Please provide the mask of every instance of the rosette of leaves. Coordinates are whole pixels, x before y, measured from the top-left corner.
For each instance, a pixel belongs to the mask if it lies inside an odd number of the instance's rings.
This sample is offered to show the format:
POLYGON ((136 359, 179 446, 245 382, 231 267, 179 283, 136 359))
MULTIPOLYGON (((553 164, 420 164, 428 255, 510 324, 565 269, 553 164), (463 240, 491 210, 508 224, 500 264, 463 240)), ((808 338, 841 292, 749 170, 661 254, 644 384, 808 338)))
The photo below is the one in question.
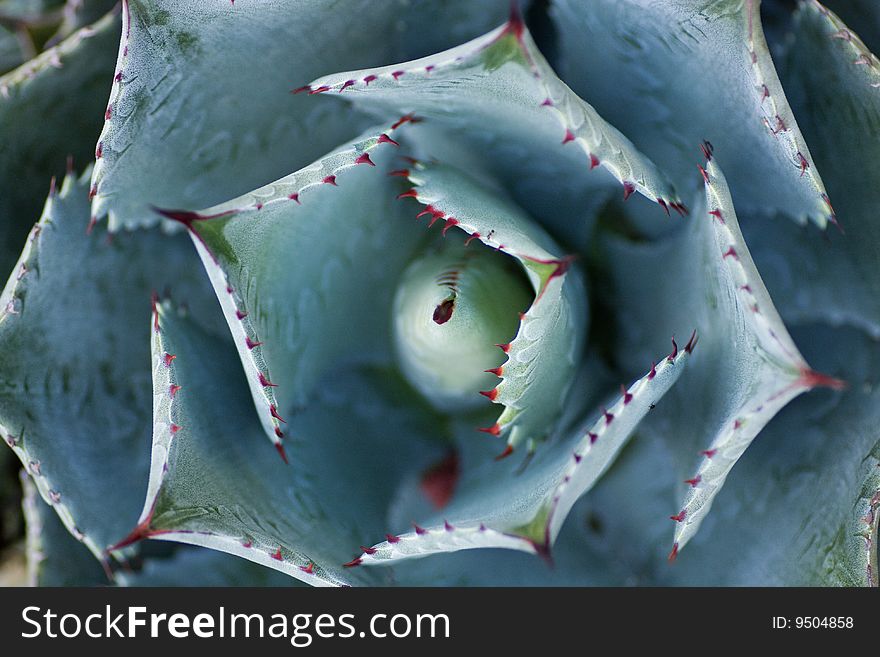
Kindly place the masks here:
POLYGON ((37 583, 200 584, 775 584, 876 585, 880 457, 875 386, 880 328, 877 209, 880 63, 872 53, 880 12, 872 2, 839 3, 861 35, 819 2, 736 0, 554 0, 509 8, 505 1, 334 4, 325 0, 132 0, 2 78, 4 264, 13 271, 0 300, 0 431, 24 467, 30 574, 37 583), (53 181, 39 220, 25 237, 39 189, 53 181))

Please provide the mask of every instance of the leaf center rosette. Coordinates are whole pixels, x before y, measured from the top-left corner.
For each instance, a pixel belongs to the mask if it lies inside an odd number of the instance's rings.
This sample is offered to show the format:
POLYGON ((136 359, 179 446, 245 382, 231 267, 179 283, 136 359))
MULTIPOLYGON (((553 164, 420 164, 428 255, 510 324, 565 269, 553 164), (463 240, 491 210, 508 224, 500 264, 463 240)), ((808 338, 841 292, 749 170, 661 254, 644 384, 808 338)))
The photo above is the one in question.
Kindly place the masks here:
MULTIPOLYGON (((547 231, 569 242, 569 231, 583 220, 583 208, 544 226, 526 211, 511 174, 524 159, 541 163, 529 184, 543 186, 539 205, 552 204, 559 171, 576 171, 599 191, 623 185, 624 197, 637 192, 667 208, 684 211, 676 194, 650 161, 555 78, 522 25, 513 20, 493 33, 434 59, 311 85, 313 91, 360 89, 348 81, 357 77, 379 95, 400 82, 400 102, 426 115, 439 132, 420 132, 413 113, 350 142, 296 172, 228 202, 198 212, 166 210, 162 214, 187 226, 220 303, 235 347, 197 335, 198 327, 158 306, 154 334, 154 438, 149 492, 138 527, 118 548, 144 536, 193 543, 227 551, 316 584, 389 583, 395 575, 384 569, 343 567, 381 564, 470 548, 501 547, 546 555, 573 504, 607 469, 645 414, 678 378, 690 349, 675 350, 584 424, 597 391, 574 381, 594 378, 584 359, 589 322, 587 283, 580 265, 547 231), (446 149, 440 148, 449 115, 432 111, 431 85, 454 85, 447 102, 472 123, 461 133, 475 138, 498 130, 502 138, 485 146, 487 158, 511 164, 485 169, 450 137, 446 149), (405 170, 393 156, 398 146, 412 154, 440 152, 440 159, 411 159, 405 170), (267 435, 285 461, 258 446, 257 435, 267 435), (359 544, 361 555, 345 563, 359 544)), ((564 208, 576 208, 570 187, 564 208)))
POLYGON ((524 273, 515 261, 480 244, 467 245, 458 235, 450 235, 444 248, 424 255, 412 263, 404 273, 395 296, 392 315, 395 352, 402 371, 411 383, 439 409, 451 411, 480 404, 478 393, 493 389, 498 380, 491 371, 501 366, 504 359, 497 345, 508 343, 516 334, 520 314, 527 310, 534 297, 524 273))

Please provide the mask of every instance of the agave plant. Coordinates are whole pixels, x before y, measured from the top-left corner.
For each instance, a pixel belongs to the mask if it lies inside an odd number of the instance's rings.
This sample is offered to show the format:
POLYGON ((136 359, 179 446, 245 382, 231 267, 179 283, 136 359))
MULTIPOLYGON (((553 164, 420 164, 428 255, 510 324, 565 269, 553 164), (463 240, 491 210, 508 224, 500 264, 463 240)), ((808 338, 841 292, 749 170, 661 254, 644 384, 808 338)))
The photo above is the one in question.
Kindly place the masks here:
MULTIPOLYGON (((36 583, 401 585, 646 584, 876 585, 880 459, 878 371, 880 364, 880 228, 880 62, 868 49, 880 45, 880 8, 870 0, 821 3, 748 0, 555 0, 510 7, 505 0, 334 3, 328 0, 132 0, 77 32, 70 16, 107 7, 79 0, 52 47, 0 78, 3 265, 12 271, 0 301, 0 431, 22 465, 29 566, 36 583), (50 191, 38 222, 25 234, 46 184, 50 191)), ((47 16, 62 3, 5 1, 47 16)))

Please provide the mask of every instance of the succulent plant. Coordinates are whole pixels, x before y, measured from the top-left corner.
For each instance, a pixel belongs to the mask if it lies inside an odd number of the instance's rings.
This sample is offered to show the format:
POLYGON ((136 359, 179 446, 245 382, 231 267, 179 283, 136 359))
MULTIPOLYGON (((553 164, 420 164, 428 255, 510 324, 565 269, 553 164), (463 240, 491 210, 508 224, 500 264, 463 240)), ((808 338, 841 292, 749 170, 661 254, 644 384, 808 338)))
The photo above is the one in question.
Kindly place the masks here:
POLYGON ((83 1, 63 3, 4 1, 0 7, 26 5, 60 33, 47 50, 0 77, 2 265, 12 273, 0 299, 0 432, 22 464, 29 567, 36 583, 402 585, 876 585, 880 481, 880 392, 880 233, 875 222, 880 190, 880 82, 880 8, 871 1, 828 1, 852 27, 818 1, 748 0, 554 0, 509 7, 506 0, 333 3, 328 0, 132 0, 78 31, 74 15, 95 16, 107 3, 83 1))

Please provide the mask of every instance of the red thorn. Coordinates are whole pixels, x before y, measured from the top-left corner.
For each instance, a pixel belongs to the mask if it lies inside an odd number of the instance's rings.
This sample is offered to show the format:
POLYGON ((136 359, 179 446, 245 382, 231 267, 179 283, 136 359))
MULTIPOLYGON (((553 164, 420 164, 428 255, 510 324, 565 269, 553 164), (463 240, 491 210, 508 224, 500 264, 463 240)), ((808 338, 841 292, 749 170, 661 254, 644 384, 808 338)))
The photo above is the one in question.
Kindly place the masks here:
POLYGON ((338 186, 336 182, 336 176, 334 175, 328 175, 321 180, 322 184, 328 184, 334 186, 338 186))
POLYGON ((704 140, 700 145, 702 152, 704 156, 707 161, 711 161, 713 154, 714 148, 710 141, 704 140))
POLYGON ((738 430, 742 425, 742 422, 738 419, 736 419, 733 426, 734 430, 738 430))
POLYGON ((707 450, 701 451, 700 454, 710 459, 714 457, 717 453, 717 449, 709 449, 707 450))
MULTIPOLYGON (((596 444, 594 443, 598 440, 598 436, 597 434, 592 432, 588 432, 588 436, 590 440, 590 444, 596 444)), ((580 458, 579 458, 575 460, 577 460, 578 463, 580 460, 580 458)))
POLYGON ((277 427, 274 428, 274 433, 279 440, 284 438, 284 434, 280 427, 275 426, 277 427))
POLYGON ((672 341, 673 350, 672 351, 668 357, 668 360, 673 361, 676 357, 678 354, 678 346, 675 340, 674 336, 673 336, 671 341, 672 341))
POLYGON ((500 461, 506 458, 512 454, 514 450, 513 446, 508 444, 504 451, 498 455, 494 458, 495 462, 500 461))
POLYGON ((361 546, 360 547, 361 551, 365 554, 370 555, 374 555, 377 551, 377 549, 371 547, 361 546))
POLYGON ((398 543, 401 539, 397 536, 390 534, 386 534, 386 539, 389 544, 394 544, 398 543))
POLYGON ((622 383, 620 387, 623 398, 624 406, 631 402, 633 395, 627 390, 622 383))
POLYGON ((503 376, 503 366, 498 366, 498 367, 485 370, 483 371, 486 373, 493 374, 500 378, 501 377, 503 376))
POLYGON ((698 475, 691 479, 689 479, 684 481, 684 483, 689 484, 692 488, 697 486, 701 481, 701 477, 702 476, 698 475))
POLYGON ((496 346, 502 350, 505 354, 509 353, 511 347, 510 343, 506 343, 504 344, 498 344, 494 345, 496 346))
POLYGON ((299 567, 302 572, 309 574, 313 574, 315 565, 314 562, 310 561, 307 566, 301 566, 299 567))
POLYGON ((362 563, 362 557, 358 557, 344 564, 343 563, 343 567, 348 568, 352 568, 358 566, 362 563))
POLYGON ((170 430, 172 434, 175 434, 180 431, 182 427, 179 425, 175 424, 171 424, 170 426, 170 430))
POLYGON ((602 412, 605 420, 606 426, 610 425, 614 419, 614 415, 609 412, 605 409, 603 407, 602 412))
POLYGON ((314 89, 310 89, 308 92, 309 95, 313 95, 322 93, 326 92, 330 90, 329 86, 324 85, 314 89))
POLYGON ((279 414, 275 405, 271 404, 269 407, 270 413, 272 417, 283 423, 287 423, 279 414))
POLYGON ((401 76, 405 74, 405 71, 402 70, 392 71, 391 76, 396 80, 394 81, 398 81, 401 76))
POLYGON ((724 224, 725 222, 722 215, 721 211, 718 209, 709 212, 709 216, 710 215, 716 218, 720 223, 724 224))
POLYGON ((263 342, 254 342, 251 338, 246 336, 246 338, 245 342, 248 349, 251 350, 258 346, 264 345, 263 344, 263 342))
POLYGON ((837 227, 841 234, 846 234, 842 227, 837 221, 836 214, 830 201, 830 199, 826 193, 823 193, 821 196, 823 200, 827 206, 830 214, 829 221, 837 227))
POLYGON ((501 432, 500 424, 496 423, 489 427, 478 428, 478 431, 489 434, 495 436, 499 436, 501 432))
POLYGON ((525 26, 523 19, 520 12, 517 0, 511 0, 510 9, 506 30, 514 35, 517 39, 521 39, 525 26))
POLYGON ((697 165, 700 172, 704 180, 705 184, 710 184, 710 179, 708 173, 701 165, 697 165))
POLYGON ((672 516, 670 516, 670 519, 678 523, 680 523, 684 521, 686 514, 686 510, 684 509, 677 514, 672 516))
POLYGON ((573 133, 568 129, 567 128, 563 139, 561 143, 564 144, 574 141, 575 137, 573 133))
POLYGON ((416 534, 420 536, 427 534, 427 530, 424 529, 418 525, 414 523, 413 522, 413 526, 416 534))
POLYGON ((345 89, 354 85, 356 80, 350 79, 346 81, 345 81, 341 87, 340 86, 339 93, 340 93, 345 90, 345 89))
POLYGON ((399 119, 391 126, 391 130, 395 130, 405 123, 410 122, 416 123, 421 121, 415 117, 413 113, 408 114, 404 115, 399 119))
POLYGON ((661 198, 658 197, 656 200, 657 202, 663 209, 667 215, 668 216, 670 216, 670 211, 668 206, 665 200, 661 198))
MULTIPOLYGON (((89 192, 88 197, 90 201, 94 199, 94 198, 97 194, 97 185, 93 184, 90 189, 89 192)), ((95 220, 95 217, 91 219, 95 220)))
POLYGON ((803 386, 809 388, 824 387, 836 390, 845 390, 849 385, 846 381, 833 377, 809 369, 805 369, 801 371, 798 383, 803 386))
POLYGON ((550 107, 554 105, 552 100, 548 97, 541 104, 542 107, 550 107))
POLYGON ((171 398, 173 399, 177 393, 181 389, 181 385, 175 384, 171 384, 169 388, 169 393, 171 398))
POLYGON ((803 177, 809 165, 807 161, 803 155, 798 151, 797 156, 799 159, 800 171, 801 169, 800 177, 803 177))
POLYGON ((240 310, 236 310, 236 316, 238 320, 243 320, 244 318, 248 316, 248 312, 240 310))
POLYGON ((435 211, 434 210, 433 206, 429 205, 424 208, 426 209, 421 211, 417 214, 415 218, 418 219, 425 215, 433 215, 435 211))
POLYGON ((171 363, 176 357, 176 355, 172 354, 170 354, 166 352, 163 357, 163 361, 166 367, 170 367, 171 363))
POLYGON ((298 193, 291 193, 288 197, 289 200, 293 200, 299 204, 301 204, 298 193))
POLYGON ((671 551, 668 556, 668 561, 671 563, 675 561, 678 554, 679 549, 679 545, 676 541, 673 546, 671 551))
POLYGON ((167 532, 161 531, 155 531, 150 528, 150 524, 152 520, 152 510, 148 517, 137 525, 127 536, 117 543, 105 549, 106 553, 117 551, 129 546, 143 539, 153 535, 167 532))
POLYGON ((183 210, 165 209, 155 207, 151 208, 160 215, 183 224, 187 229, 192 230, 193 222, 213 219, 233 214, 233 210, 223 212, 212 215, 202 215, 195 212, 183 210))
POLYGON ((407 169, 401 169, 397 170, 390 171, 388 175, 394 177, 401 177, 408 178, 411 172, 407 169))
POLYGON ((299 94, 299 93, 311 91, 311 89, 310 85, 305 85, 295 89, 290 92, 294 94, 299 94))
POLYGON ((498 390, 496 388, 488 391, 479 391, 479 395, 480 394, 486 397, 491 401, 495 401, 498 395, 498 390))
POLYGON ((595 155, 591 153, 590 156, 590 170, 594 169, 600 165, 600 161, 598 157, 595 155))
POLYGON ((287 466, 289 463, 284 446, 279 442, 275 443, 275 447, 279 454, 282 459, 287 466))
POLYGON ((734 247, 732 246, 721 256, 724 258, 731 257, 735 259, 738 259, 738 255, 734 247))
POLYGON ((455 528, 448 521, 444 520, 444 529, 449 532, 453 532, 455 528))
POLYGON ((264 387, 277 387, 277 384, 272 383, 262 372, 258 372, 258 376, 260 384, 264 387))
POLYGON ((464 246, 468 246, 472 241, 479 239, 482 235, 478 232, 476 232, 472 234, 465 240, 464 246))
POLYGON ((242 543, 241 542, 242 547, 247 548, 251 548, 253 544, 252 541, 248 540, 242 543))
POLYGON ((112 115, 112 105, 108 105, 105 112, 105 120, 109 121, 111 119, 112 115))
POLYGON ((377 75, 371 74, 363 78, 363 82, 364 82, 367 87, 369 84, 377 79, 377 75))
POLYGON ((401 193, 396 196, 397 200, 408 198, 417 198, 418 194, 417 190, 414 188, 407 191, 401 193))
POLYGON ((689 214, 687 207, 683 204, 679 202, 670 202, 669 206, 681 216, 685 216, 689 214))
POLYGON ((698 339, 696 329, 694 329, 690 338, 684 349, 686 353, 691 354, 697 343, 698 339))
POLYGON ((95 154, 96 159, 100 159, 102 157, 103 153, 103 149, 102 142, 98 142, 96 149, 95 154))
POLYGON ((656 375, 656 363, 652 361, 651 369, 647 377, 649 381, 653 379, 656 375))
POLYGON ((623 181, 624 197, 625 202, 635 191, 635 187, 633 183, 628 181, 623 181))
POLYGON ((446 223, 441 232, 442 236, 445 236, 448 231, 452 228, 460 223, 458 220, 452 217, 450 217, 445 220, 446 223))
POLYGON ((371 166, 375 166, 375 163, 371 159, 368 153, 364 153, 355 160, 355 164, 367 164, 371 166))
MULTIPOLYGON (((581 454, 575 453, 573 455, 574 461, 577 465, 581 462, 582 458, 581 454)), ((592 438, 591 441, 592 443, 592 438)))
MULTIPOLYGON (((572 263, 577 257, 573 255, 569 255, 559 259, 553 259, 545 260, 534 258, 527 258, 536 263, 547 265, 554 265, 554 270, 549 276, 539 292, 534 303, 538 302, 552 279, 566 274, 572 263)), ((520 313, 521 322, 525 313, 520 313)), ((501 249, 500 245, 498 248, 501 249)))
POLYGON ((281 561, 283 560, 282 554, 281 547, 278 547, 275 552, 271 555, 274 560, 281 561))

